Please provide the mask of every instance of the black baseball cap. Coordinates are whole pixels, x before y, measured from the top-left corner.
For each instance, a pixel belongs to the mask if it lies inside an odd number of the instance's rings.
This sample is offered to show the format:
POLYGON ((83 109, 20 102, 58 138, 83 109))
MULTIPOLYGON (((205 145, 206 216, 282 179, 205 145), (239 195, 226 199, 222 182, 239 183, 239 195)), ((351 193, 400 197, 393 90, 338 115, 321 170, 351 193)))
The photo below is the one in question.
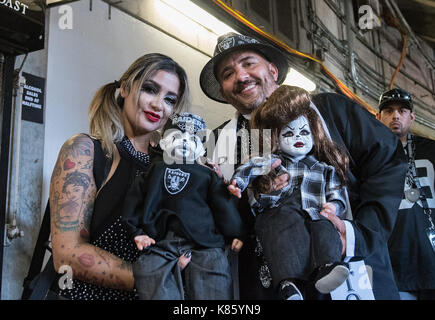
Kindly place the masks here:
POLYGON ((413 103, 412 98, 410 93, 402 89, 396 88, 391 90, 384 92, 381 96, 379 100, 379 107, 378 105, 379 112, 381 112, 383 108, 392 103, 400 103, 407 108, 412 112, 413 110, 413 103))

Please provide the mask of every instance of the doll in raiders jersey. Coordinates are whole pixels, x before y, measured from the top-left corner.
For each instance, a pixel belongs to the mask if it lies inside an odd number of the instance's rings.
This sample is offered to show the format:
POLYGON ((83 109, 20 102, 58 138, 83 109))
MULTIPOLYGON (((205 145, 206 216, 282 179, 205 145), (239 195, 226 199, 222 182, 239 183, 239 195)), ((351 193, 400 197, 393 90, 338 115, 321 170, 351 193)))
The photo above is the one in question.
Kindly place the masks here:
POLYGON ((160 146, 163 151, 163 159, 154 161, 146 174, 137 177, 125 200, 123 214, 123 219, 130 238, 143 253, 133 265, 133 272, 135 279, 135 285, 140 299, 170 300, 189 299, 216 299, 223 300, 232 299, 232 281, 227 256, 224 249, 227 244, 235 251, 239 251, 244 243, 239 240, 243 232, 242 222, 233 197, 228 192, 223 179, 219 178, 214 171, 197 161, 204 153, 203 142, 201 137, 205 137, 205 124, 202 118, 194 114, 184 112, 174 115, 166 124, 163 138, 160 142, 160 146), (178 258, 186 252, 190 252, 191 262, 181 271, 177 263, 178 258))

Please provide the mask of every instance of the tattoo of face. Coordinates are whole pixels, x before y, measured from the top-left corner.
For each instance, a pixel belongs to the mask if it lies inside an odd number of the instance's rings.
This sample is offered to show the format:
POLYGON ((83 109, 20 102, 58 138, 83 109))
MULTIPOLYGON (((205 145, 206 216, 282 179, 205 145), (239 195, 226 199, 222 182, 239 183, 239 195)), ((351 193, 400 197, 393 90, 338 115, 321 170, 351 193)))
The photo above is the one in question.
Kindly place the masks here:
POLYGON ((90 183, 90 177, 83 173, 76 171, 66 174, 64 185, 62 190, 64 201, 58 204, 57 217, 56 215, 55 222, 56 226, 62 231, 77 231, 79 226, 79 216, 83 209, 85 195, 90 183))

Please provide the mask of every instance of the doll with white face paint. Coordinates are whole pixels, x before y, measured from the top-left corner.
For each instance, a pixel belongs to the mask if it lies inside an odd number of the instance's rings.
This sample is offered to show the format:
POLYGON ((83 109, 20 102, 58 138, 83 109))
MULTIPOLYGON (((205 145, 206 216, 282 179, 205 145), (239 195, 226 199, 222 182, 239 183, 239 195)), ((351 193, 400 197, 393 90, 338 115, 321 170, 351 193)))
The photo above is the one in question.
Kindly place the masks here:
POLYGON ((335 214, 340 217, 344 216, 347 204, 344 188, 348 163, 347 155, 327 137, 316 111, 310 107, 310 95, 301 88, 283 85, 272 93, 264 105, 258 108, 251 117, 251 129, 260 129, 260 142, 263 141, 262 130, 271 130, 271 146, 272 153, 252 158, 236 170, 227 189, 239 198, 248 185, 255 195, 256 201, 250 203, 256 213, 255 230, 269 268, 274 285, 284 299, 291 300, 304 299, 300 289, 306 287, 313 278, 316 289, 323 294, 333 291, 347 279, 349 272, 347 264, 342 261, 342 244, 338 233, 332 223, 321 214, 335 214), (283 174, 289 174, 289 184, 280 190, 274 190, 275 177, 283 174), (271 170, 273 163, 279 166, 271 170))
POLYGON ((183 132, 182 130, 178 129, 169 129, 165 131, 164 138, 160 141, 159 145, 164 152, 165 161, 169 163, 173 161, 177 163, 192 163, 200 157, 204 155, 205 151, 203 144, 199 136, 188 131, 183 132))
POLYGON ((224 181, 212 170, 197 161, 205 153, 202 139, 205 135, 205 121, 195 114, 185 112, 175 115, 167 122, 162 139, 159 144, 163 152, 163 159, 154 161, 151 165, 148 174, 137 177, 124 202, 123 219, 129 236, 143 253, 133 265, 135 284, 140 299, 150 300, 184 299, 186 295, 191 299, 232 299, 231 280, 229 265, 224 249, 229 243, 233 251, 239 251, 244 243, 237 239, 242 236, 243 228, 234 198, 228 193, 224 181), (183 270, 183 278, 177 261, 179 256, 186 252, 191 262, 183 270))
POLYGON ((305 116, 301 116, 296 119, 290 122, 281 130, 280 135, 280 149, 284 152, 288 154, 296 160, 300 160, 304 158, 311 150, 313 146, 313 142, 310 128, 308 120, 305 116))

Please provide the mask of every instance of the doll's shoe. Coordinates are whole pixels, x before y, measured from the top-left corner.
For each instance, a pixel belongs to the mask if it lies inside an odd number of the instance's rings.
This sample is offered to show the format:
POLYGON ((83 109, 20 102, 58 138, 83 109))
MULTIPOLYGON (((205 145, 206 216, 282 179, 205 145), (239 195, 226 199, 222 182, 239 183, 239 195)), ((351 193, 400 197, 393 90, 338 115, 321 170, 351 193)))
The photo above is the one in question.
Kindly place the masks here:
POLYGON ((280 286, 280 293, 283 300, 303 300, 303 297, 301 293, 293 282, 287 280, 283 280, 280 286))
POLYGON ((348 277, 349 273, 349 269, 346 263, 338 262, 326 265, 319 268, 316 278, 315 283, 315 288, 321 293, 325 294, 329 293, 334 290, 342 284, 348 277))

